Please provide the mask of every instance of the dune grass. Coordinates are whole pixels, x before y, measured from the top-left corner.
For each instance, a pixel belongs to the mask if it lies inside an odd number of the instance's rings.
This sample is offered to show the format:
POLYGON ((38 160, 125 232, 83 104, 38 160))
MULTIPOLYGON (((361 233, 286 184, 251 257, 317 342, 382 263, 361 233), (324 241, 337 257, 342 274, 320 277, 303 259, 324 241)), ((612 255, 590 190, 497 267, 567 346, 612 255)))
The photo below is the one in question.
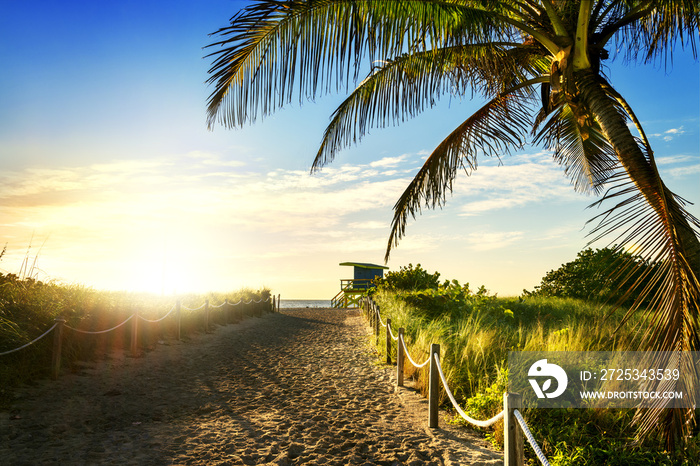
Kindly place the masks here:
MULTIPOLYGON (((380 290, 372 297, 380 306, 384 319, 391 318, 393 331, 401 327, 405 328, 405 340, 412 357, 420 362, 427 359, 430 343, 441 344, 441 361, 448 384, 464 410, 477 419, 489 418, 501 411, 508 380, 507 359, 508 351, 614 351, 634 348, 638 338, 639 321, 634 319, 616 332, 623 311, 575 299, 546 297, 500 298, 482 293, 461 293, 456 305, 430 306, 435 299, 413 293, 380 290)), ((690 465, 700 457, 700 443, 696 436, 690 439, 684 451, 664 452, 661 441, 651 437, 640 445, 633 445, 635 430, 631 423, 634 410, 533 409, 525 411, 525 417, 552 465, 690 465)), ((420 390, 427 393, 428 369, 416 370, 408 363, 406 377, 414 377, 420 390)), ((496 445, 502 447, 502 421, 490 429, 484 430, 485 435, 496 445)), ((381 342, 377 350, 384 352, 384 346, 381 342)), ((460 418, 454 417, 453 422, 464 423, 460 418)))
MULTIPOLYGON (((186 340, 188 334, 204 331, 204 309, 189 311, 198 308, 208 299, 210 303, 210 325, 221 325, 240 318, 242 314, 253 315, 271 306, 264 302, 270 295, 269 289, 258 291, 243 289, 227 293, 190 294, 175 297, 138 293, 100 291, 77 285, 65 286, 12 275, 0 275, 0 353, 17 348, 33 340, 52 326, 57 317, 64 318, 67 326, 87 331, 100 331, 117 326, 136 311, 147 319, 156 320, 172 309, 179 299, 181 306, 180 331, 186 340), (231 303, 263 299, 263 303, 225 309, 217 306, 227 299, 231 303)), ((8 406, 17 387, 49 376, 54 335, 50 334, 34 344, 17 352, 0 356, 0 409, 8 406)), ((76 362, 100 359, 117 349, 129 349, 132 327, 128 323, 113 331, 98 335, 79 334, 68 330, 63 333, 62 366, 69 371, 76 370, 76 362)), ((139 348, 146 352, 153 349, 159 340, 177 337, 178 326, 173 314, 159 323, 139 322, 138 340, 139 348)))

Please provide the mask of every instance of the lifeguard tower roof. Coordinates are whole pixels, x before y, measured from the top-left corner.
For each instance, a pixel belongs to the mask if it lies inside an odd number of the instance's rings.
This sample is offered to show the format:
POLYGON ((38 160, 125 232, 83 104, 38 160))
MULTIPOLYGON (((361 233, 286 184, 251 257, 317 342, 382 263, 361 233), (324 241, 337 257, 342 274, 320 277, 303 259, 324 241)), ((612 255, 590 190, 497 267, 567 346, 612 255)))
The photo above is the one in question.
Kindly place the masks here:
MULTIPOLYGON (((338 265, 345 266, 350 266, 354 267, 354 280, 365 280, 370 281, 378 277, 380 278, 383 277, 383 270, 390 268, 385 266, 374 264, 369 263, 353 262, 343 262, 338 265)), ((358 282, 354 285, 357 286, 358 282)))
POLYGON ((386 270, 390 267, 374 264, 369 263, 353 262, 344 262, 339 264, 341 266, 351 266, 366 269, 379 269, 386 270))

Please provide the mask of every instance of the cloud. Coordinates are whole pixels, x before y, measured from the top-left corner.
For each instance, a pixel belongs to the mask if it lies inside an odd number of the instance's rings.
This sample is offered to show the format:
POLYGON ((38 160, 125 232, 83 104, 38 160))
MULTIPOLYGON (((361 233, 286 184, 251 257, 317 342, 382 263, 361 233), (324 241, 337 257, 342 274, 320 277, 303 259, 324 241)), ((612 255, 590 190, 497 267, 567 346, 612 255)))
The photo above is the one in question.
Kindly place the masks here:
POLYGON ((516 231, 500 232, 478 232, 467 235, 466 240, 468 244, 467 247, 472 250, 479 251, 489 251, 499 249, 506 248, 522 239, 525 234, 521 231, 516 231))
POLYGON ((695 156, 679 154, 660 157, 655 160, 660 169, 662 176, 669 176, 675 178, 682 178, 690 176, 694 176, 700 173, 700 164, 698 164, 698 157, 695 156))
POLYGON ((677 128, 672 128, 667 130, 662 133, 653 133, 648 136, 651 137, 661 138, 665 141, 670 141, 674 139, 678 136, 683 134, 686 132, 683 125, 677 128))
POLYGON ((396 157, 385 157, 379 160, 371 162, 369 165, 372 167, 383 167, 381 168, 390 167, 394 167, 398 165, 408 159, 409 155, 407 154, 403 154, 396 157))
MULTIPOLYGON (((0 211, 4 217, 0 232, 16 250, 24 246, 34 232, 39 239, 51 235, 43 256, 63 265, 47 265, 46 270, 60 270, 75 279, 89 282, 103 275, 100 283, 119 283, 116 274, 123 274, 122 282, 134 281, 130 269, 148 270, 157 264, 183 276, 203 269, 224 271, 231 262, 244 269, 256 261, 264 261, 268 270, 276 270, 276 264, 354 260, 381 261, 387 245, 393 206, 412 177, 402 169, 383 170, 415 157, 408 154, 382 159, 380 164, 347 164, 329 167, 311 176, 306 170, 263 169, 209 153, 195 152, 164 158, 116 160, 107 163, 7 172, 0 177, 0 211)), ((524 238, 520 227, 511 231, 482 229, 463 231, 454 226, 457 215, 475 216, 574 195, 560 168, 551 162, 551 158, 530 155, 503 167, 485 162, 473 176, 456 180, 454 196, 449 201, 453 214, 440 213, 439 220, 426 219, 402 240, 396 258, 436 252, 448 241, 467 251, 492 251, 505 248, 524 238)))
POLYGON ((515 164, 506 164, 502 166, 484 165, 467 178, 463 177, 455 182, 454 202, 461 204, 460 215, 471 216, 507 209, 520 208, 537 203, 576 199, 580 198, 563 174, 563 170, 551 160, 551 157, 540 154, 522 156, 515 164))
POLYGON ((697 160, 697 156, 695 157, 687 155, 670 155, 666 156, 662 156, 655 159, 656 164, 660 166, 663 165, 673 165, 685 163, 692 161, 694 162, 697 160))
POLYGON ((101 244, 112 250, 126 249, 138 243, 159 244, 159 237, 166 233, 178 247, 208 248, 215 245, 198 244, 206 241, 198 230, 228 232, 247 236, 249 242, 263 242, 263 231, 271 242, 291 252, 290 244, 302 244, 310 237, 317 237, 310 247, 318 249, 321 243, 329 250, 355 250, 371 241, 350 239, 348 234, 318 238, 318 232, 331 230, 339 225, 352 225, 353 231, 367 231, 382 248, 386 234, 378 232, 387 225, 365 220, 374 211, 388 212, 406 183, 404 179, 388 176, 369 165, 343 165, 312 175, 305 171, 277 169, 267 173, 255 173, 243 165, 222 160, 214 154, 191 153, 177 159, 127 160, 69 168, 29 169, 4 174, 0 180, 0 209, 3 213, 2 235, 28 238, 32 231, 50 232, 55 243, 75 249, 82 244, 101 244))
POLYGON ((353 222, 348 224, 348 228, 354 229, 369 230, 386 230, 388 227, 388 223, 379 221, 366 221, 362 222, 353 222))
POLYGON ((668 170, 669 175, 677 178, 697 175, 700 174, 700 164, 691 165, 683 167, 675 168, 668 170))

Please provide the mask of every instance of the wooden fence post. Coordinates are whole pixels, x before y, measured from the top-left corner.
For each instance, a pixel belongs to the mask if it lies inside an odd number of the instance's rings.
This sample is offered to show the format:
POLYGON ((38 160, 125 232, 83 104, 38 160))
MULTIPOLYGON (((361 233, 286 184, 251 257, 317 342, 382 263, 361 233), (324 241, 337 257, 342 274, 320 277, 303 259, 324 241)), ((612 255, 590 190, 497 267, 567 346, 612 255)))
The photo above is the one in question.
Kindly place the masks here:
POLYGON ((137 357, 138 353, 138 319, 139 321, 138 313, 138 309, 136 309, 132 318, 131 331, 131 343, 130 341, 131 347, 130 351, 132 357, 137 357))
POLYGON ((402 387, 404 382, 404 352, 403 343, 404 328, 399 328, 398 331, 399 337, 397 344, 397 386, 402 387))
POLYGON ((228 324, 230 320, 231 308, 228 298, 226 298, 224 304, 222 308, 223 316, 223 324, 226 325, 228 324))
POLYGON ((429 428, 438 428, 439 426, 438 417, 439 419, 439 413, 438 409, 439 405, 439 375, 437 367, 437 363, 434 356, 436 353, 439 357, 440 351, 440 344, 431 344, 430 353, 429 386, 429 428))
POLYGON ((53 346, 52 361, 51 376, 53 380, 57 380, 60 370, 61 356, 62 340, 63 330, 65 322, 65 318, 60 317, 55 318, 56 326, 54 330, 54 339, 53 346))
POLYGON ((392 342, 390 326, 391 326, 391 319, 387 317, 386 338, 386 361, 388 365, 392 365, 391 352, 391 344, 392 342))
POLYGON ((205 299, 205 333, 209 333, 210 313, 210 304, 209 299, 205 299))
POLYGON ((380 318, 379 309, 377 308, 374 313, 375 317, 374 327, 374 331, 376 338, 376 343, 378 346, 379 342, 379 338, 380 330, 379 332, 380 324, 380 318))
POLYGON ((281 294, 278 294, 277 301, 277 312, 280 312, 281 306, 281 294))
POLYGON ((504 466, 520 466, 524 465, 524 444, 523 433, 518 424, 514 414, 515 409, 522 410, 522 398, 520 394, 514 393, 504 393, 504 466))
POLYGON ((177 328, 177 338, 179 342, 181 339, 181 301, 177 299, 176 304, 176 308, 177 328))

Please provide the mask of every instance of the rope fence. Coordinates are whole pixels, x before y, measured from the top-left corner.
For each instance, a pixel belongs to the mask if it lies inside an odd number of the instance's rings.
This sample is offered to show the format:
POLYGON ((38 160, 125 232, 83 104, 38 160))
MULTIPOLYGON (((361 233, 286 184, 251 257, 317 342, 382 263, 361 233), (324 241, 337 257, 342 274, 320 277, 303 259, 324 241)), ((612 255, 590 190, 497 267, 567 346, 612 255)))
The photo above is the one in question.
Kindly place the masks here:
POLYGON ((504 393, 503 410, 488 420, 478 420, 468 416, 458 404, 448 384, 440 362, 440 345, 436 344, 431 345, 428 359, 419 365, 411 356, 404 340, 404 328, 398 328, 398 336, 394 336, 391 325, 391 319, 386 317, 386 324, 382 320, 379 306, 371 298, 365 297, 360 301, 360 306, 376 336, 377 344, 379 343, 379 325, 386 327, 386 345, 387 363, 391 365, 392 341, 397 341, 396 352, 397 386, 403 386, 405 358, 416 368, 420 369, 429 364, 428 424, 430 428, 438 428, 439 389, 441 384, 450 401, 460 417, 471 424, 481 427, 490 427, 503 418, 504 442, 504 466, 521 466, 525 464, 523 434, 543 466, 550 466, 548 461, 528 427, 520 411, 522 407, 522 397, 516 393, 504 393))
POLYGON ((522 429, 527 439, 541 463, 545 466, 549 466, 549 462, 541 450, 535 439, 533 435, 530 431, 522 415, 518 409, 515 409, 513 413, 518 423, 522 429))
POLYGON ((104 330, 100 331, 88 331, 75 328, 69 326, 65 324, 63 324, 64 327, 76 332, 86 334, 102 334, 110 332, 117 329, 125 324, 135 316, 135 314, 133 314, 127 318, 119 324, 109 329, 104 330))
POLYGON ((190 308, 183 306, 180 307, 183 309, 189 311, 197 311, 203 309, 207 304, 206 302, 197 308, 190 308))
POLYGON ((467 415, 461 408, 455 399, 452 392, 449 387, 441 366, 438 353, 434 353, 433 358, 435 361, 437 370, 446 393, 453 406, 463 419, 472 424, 483 428, 490 427, 504 416, 505 411, 502 411, 490 419, 483 421, 477 420, 467 415))
POLYGON ((419 369, 427 365, 430 361, 430 357, 420 364, 416 362, 415 361, 411 356, 407 349, 403 336, 403 332, 401 332, 399 337, 404 355, 405 355, 414 367, 419 369))
POLYGON ((161 317, 157 319, 148 319, 138 314, 138 317, 143 321, 151 323, 157 323, 165 319, 166 318, 173 312, 177 309, 177 304, 176 304, 164 315, 161 317))
POLYGON ((54 323, 54 325, 41 335, 33 340, 17 348, 8 351, 2 352, 0 353, 0 357, 1 356, 13 353, 21 350, 28 347, 33 344, 40 340, 51 332, 58 324, 59 323, 54 323))
POLYGON ((281 297, 278 293, 277 297, 271 296, 264 300, 261 298, 257 300, 251 299, 244 303, 241 298, 237 303, 230 303, 227 298, 223 303, 211 306, 208 299, 200 306, 196 308, 189 308, 181 305, 180 299, 163 317, 155 319, 149 319, 141 315, 137 310, 120 323, 110 328, 102 330, 84 330, 67 325, 65 319, 58 316, 51 327, 35 339, 19 347, 6 351, 0 352, 0 356, 7 355, 18 352, 38 342, 53 332, 54 337, 52 353, 51 372, 52 379, 57 379, 60 372, 62 357, 61 351, 64 343, 64 330, 67 329, 78 334, 93 335, 103 335, 114 331, 124 326, 131 320, 130 339, 130 351, 133 357, 140 355, 139 342, 139 321, 154 324, 163 322, 166 318, 174 314, 173 318, 176 328, 177 339, 181 341, 182 333, 182 309, 192 313, 204 310, 201 316, 205 333, 209 333, 212 323, 210 312, 212 308, 217 309, 220 315, 220 321, 224 324, 239 322, 245 315, 256 316, 261 316, 263 312, 279 312, 281 297), (235 313, 235 307, 240 306, 251 306, 247 309, 242 308, 235 313), (269 306, 258 306, 269 302, 269 306))
MULTIPOLYGON (((228 304, 226 301, 218 305, 211 305, 212 308, 220 308, 228 304)), ((237 305, 241 303, 243 301, 239 300, 238 302, 233 304, 233 305, 237 305)))

